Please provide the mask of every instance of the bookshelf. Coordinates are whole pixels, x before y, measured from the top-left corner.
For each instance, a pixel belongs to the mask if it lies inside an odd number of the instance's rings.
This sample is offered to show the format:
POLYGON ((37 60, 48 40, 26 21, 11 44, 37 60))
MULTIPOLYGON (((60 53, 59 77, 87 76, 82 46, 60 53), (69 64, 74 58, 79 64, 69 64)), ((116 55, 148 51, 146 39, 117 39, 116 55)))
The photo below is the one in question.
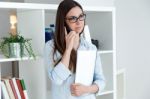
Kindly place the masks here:
MULTIPOLYGON (((32 38, 32 41, 33 49, 35 49, 35 54, 36 52, 39 56, 40 57, 36 60, 29 59, 28 57, 24 57, 23 60, 16 58, 7 59, 1 56, 0 57, 0 64, 3 62, 15 61, 19 61, 19 73, 20 77, 24 79, 26 82, 26 86, 28 91, 29 97, 29 98, 34 99, 48 99, 48 95, 50 92, 49 80, 48 79, 46 70, 45 70, 43 54, 43 50, 45 43, 45 27, 49 26, 49 24, 54 23, 55 23, 55 18, 57 7, 59 5, 53 4, 45 4, 23 3, 18 3, 0 2, 0 9, 5 10, 15 10, 17 13, 17 17, 18 21, 17 25, 18 31, 27 38, 32 38)), ((82 6, 85 11, 87 15, 86 24, 88 24, 91 36, 91 38, 96 39, 99 41, 99 47, 98 52, 101 57, 104 74, 106 78, 106 87, 105 89, 97 99, 116 99, 116 48, 116 44, 115 23, 115 8, 113 7, 102 7, 82 6)))
POLYGON ((124 68, 120 68, 122 69, 118 69, 117 72, 117 99, 126 99, 126 69, 124 68))
MULTIPOLYGON (((34 59, 33 57, 29 57, 25 56, 27 57, 17 58, 6 58, 5 56, 1 55, 0 56, 0 60, 1 64, 2 62, 6 62, 17 61, 19 61, 32 60, 34 60, 34 59)), ((37 58, 38 58, 38 57, 37 56, 37 58)))

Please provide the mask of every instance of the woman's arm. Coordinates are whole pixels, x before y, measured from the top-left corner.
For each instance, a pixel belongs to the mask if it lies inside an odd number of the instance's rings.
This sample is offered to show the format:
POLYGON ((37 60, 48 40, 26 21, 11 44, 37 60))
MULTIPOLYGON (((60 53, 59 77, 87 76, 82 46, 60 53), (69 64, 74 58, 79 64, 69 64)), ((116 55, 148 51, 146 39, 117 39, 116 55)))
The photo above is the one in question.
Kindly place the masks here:
POLYGON ((68 68, 69 67, 70 55, 74 45, 74 41, 77 35, 75 32, 76 31, 71 31, 68 35, 65 28, 65 35, 66 47, 65 51, 61 60, 62 63, 68 68))
POLYGON ((54 44, 53 40, 50 41, 46 43, 45 47, 45 51, 43 52, 45 52, 44 57, 45 55, 45 64, 48 69, 48 73, 49 77, 53 83, 61 85, 59 84, 61 84, 72 74, 70 70, 68 69, 69 65, 70 58, 70 54, 72 50, 75 36, 76 36, 76 33, 74 31, 70 31, 72 32, 67 35, 66 36, 66 49, 63 55, 62 54, 62 58, 60 62, 56 65, 54 64, 53 60, 53 56, 54 44))
MULTIPOLYGON (((66 80, 71 74, 71 71, 65 66, 67 65, 65 65, 60 61, 56 66, 53 60, 53 57, 54 43, 52 39, 51 41, 49 41, 45 44, 44 53, 44 59, 46 68, 48 72, 48 77, 50 78, 51 82, 55 83, 56 84, 61 85, 65 79, 66 80)), ((61 58, 60 54, 59 56, 58 54, 57 56, 61 58)))
POLYGON ((66 67, 67 69, 69 65, 69 64, 71 51, 67 50, 65 50, 64 54, 61 60, 61 61, 66 67))

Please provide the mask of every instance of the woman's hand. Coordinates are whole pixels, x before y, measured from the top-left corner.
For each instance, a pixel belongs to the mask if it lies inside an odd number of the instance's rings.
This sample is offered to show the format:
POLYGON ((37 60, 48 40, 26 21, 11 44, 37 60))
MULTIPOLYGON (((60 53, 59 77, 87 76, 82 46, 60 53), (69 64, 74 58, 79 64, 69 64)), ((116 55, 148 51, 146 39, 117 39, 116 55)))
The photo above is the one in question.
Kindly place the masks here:
POLYGON ((70 31, 70 33, 68 35, 65 27, 65 34, 66 48, 67 51, 72 51, 74 45, 74 41, 76 37, 76 35, 77 35, 75 31, 70 31))
POLYGON ((94 94, 99 91, 99 88, 97 84, 92 84, 91 86, 87 86, 80 84, 73 84, 70 86, 71 92, 71 94, 74 96, 80 96, 87 93, 94 93, 94 94))
POLYGON ((66 29, 67 28, 63 28, 65 29, 65 37, 66 45, 66 49, 62 57, 61 62, 68 68, 69 67, 70 55, 73 48, 74 44, 75 41, 74 41, 76 37, 76 32, 75 31, 71 31, 68 35, 66 29))
POLYGON ((88 93, 88 86, 87 86, 80 84, 73 84, 70 86, 71 92, 71 94, 74 96, 80 96, 86 93, 88 93))

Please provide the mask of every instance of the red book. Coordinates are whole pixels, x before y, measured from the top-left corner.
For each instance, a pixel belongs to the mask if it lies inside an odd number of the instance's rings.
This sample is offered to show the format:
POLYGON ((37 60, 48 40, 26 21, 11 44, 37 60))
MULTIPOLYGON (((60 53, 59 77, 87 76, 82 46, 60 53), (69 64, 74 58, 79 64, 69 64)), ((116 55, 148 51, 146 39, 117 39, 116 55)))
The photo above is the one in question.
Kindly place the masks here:
POLYGON ((25 99, 25 98, 21 84, 19 79, 16 79, 16 82, 21 96, 21 99, 25 99))
POLYGON ((9 82, 13 92, 14 93, 15 99, 18 99, 17 94, 15 88, 13 84, 13 82, 10 78, 9 82))

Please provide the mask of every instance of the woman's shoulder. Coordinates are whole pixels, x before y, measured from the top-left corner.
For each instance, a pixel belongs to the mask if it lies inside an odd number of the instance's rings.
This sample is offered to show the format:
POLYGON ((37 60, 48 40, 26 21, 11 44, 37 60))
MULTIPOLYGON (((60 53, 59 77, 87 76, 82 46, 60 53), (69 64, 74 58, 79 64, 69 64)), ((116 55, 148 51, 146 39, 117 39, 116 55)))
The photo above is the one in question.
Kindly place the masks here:
POLYGON ((45 43, 45 46, 54 47, 54 40, 53 39, 48 41, 45 43))
POLYGON ((48 41, 45 43, 45 49, 48 50, 53 50, 54 48, 54 40, 53 39, 48 41))

